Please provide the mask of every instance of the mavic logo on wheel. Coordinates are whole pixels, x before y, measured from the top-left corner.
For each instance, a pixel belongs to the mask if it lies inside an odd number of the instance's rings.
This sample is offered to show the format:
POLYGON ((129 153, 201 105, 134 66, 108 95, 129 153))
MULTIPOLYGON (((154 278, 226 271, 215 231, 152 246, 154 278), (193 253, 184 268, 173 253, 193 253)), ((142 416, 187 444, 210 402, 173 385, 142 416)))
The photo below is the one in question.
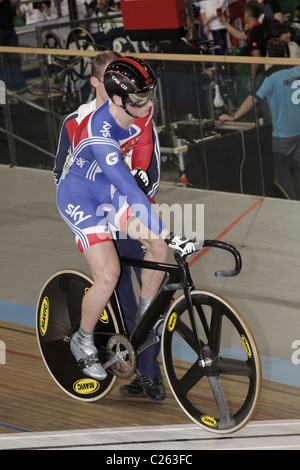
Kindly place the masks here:
POLYGON ((39 321, 39 327, 41 336, 44 336, 46 333, 48 325, 49 317, 49 300, 47 296, 45 296, 41 303, 39 321))
POLYGON ((171 331, 175 328, 176 321, 177 319, 177 315, 174 311, 170 317, 168 323, 168 331, 172 332, 171 331))
POLYGON ((106 310, 104 308, 104 310, 100 316, 99 320, 103 323, 106 324, 109 322, 109 317, 106 310))
POLYGON ((241 337, 245 348, 248 356, 250 359, 252 356, 252 354, 251 349, 247 340, 245 336, 243 334, 241 337))
POLYGON ((93 379, 80 379, 74 383, 73 386, 74 391, 78 393, 78 394, 82 394, 86 395, 87 394, 91 394, 97 391, 100 387, 100 386, 99 382, 93 379))
POLYGON ((207 415, 202 415, 201 418, 202 423, 210 427, 217 427, 217 421, 213 418, 207 415))

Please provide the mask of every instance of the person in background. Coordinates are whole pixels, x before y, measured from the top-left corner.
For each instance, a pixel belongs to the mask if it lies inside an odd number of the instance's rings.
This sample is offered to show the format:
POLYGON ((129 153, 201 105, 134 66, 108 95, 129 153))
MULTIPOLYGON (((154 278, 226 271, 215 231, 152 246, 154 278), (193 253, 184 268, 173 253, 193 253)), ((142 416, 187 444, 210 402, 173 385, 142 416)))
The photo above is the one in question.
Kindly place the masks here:
MULTIPOLYGON (((230 24, 240 31, 244 31, 244 6, 246 2, 246 0, 236 0, 232 1, 228 1, 228 15, 230 24)), ((238 40, 232 36, 230 36, 230 41, 231 47, 238 46, 242 46, 242 40, 238 40)))
MULTIPOLYGON (((13 91, 22 93, 28 91, 27 85, 21 68, 21 62, 20 55, 16 53, 4 53, 4 70, 0 62, 0 78, 5 84, 8 89, 13 91)), ((0 0, 0 46, 18 47, 18 38, 14 28, 14 17, 16 12, 10 0, 0 0)))
POLYGON ((27 25, 32 24, 40 22, 45 21, 45 17, 42 10, 42 1, 40 4, 34 3, 28 3, 20 4, 18 7, 18 14, 20 17, 25 19, 26 26, 27 25))
POLYGON ((257 0, 257 2, 261 7, 266 17, 277 20, 277 21, 282 22, 282 14, 280 5, 278 1, 279 0, 257 0))
POLYGON ((234 37, 230 37, 224 28, 224 27, 220 21, 221 14, 226 14, 229 23, 234 26, 238 30, 243 31, 244 21, 243 19, 244 15, 243 7, 247 0, 203 0, 200 2, 194 2, 195 11, 199 11, 199 15, 201 34, 207 39, 214 39, 217 45, 223 48, 221 52, 226 53, 231 47, 239 44, 239 40, 234 37))
POLYGON ((114 10, 117 12, 120 12, 121 14, 121 7, 120 0, 114 0, 113 3, 114 10))
POLYGON ((216 48, 216 53, 224 54, 227 49, 226 32, 226 28, 219 19, 221 15, 224 11, 223 9, 224 5, 224 0, 203 0, 199 3, 201 19, 203 27, 203 34, 206 36, 208 40, 214 40, 215 45, 220 47, 220 52, 216 48))
POLYGON ((110 0, 93 0, 89 3, 87 3, 88 15, 89 16, 94 16, 96 17, 101 16, 105 16, 116 12, 115 8, 111 5, 110 0))
MULTIPOLYGON (((224 114, 218 118, 222 121, 235 121, 252 109, 255 104, 266 100, 270 110, 272 121, 272 144, 274 159, 275 181, 291 199, 300 200, 300 114, 299 110, 300 104, 300 66, 274 65, 265 71, 263 80, 256 92, 254 98, 251 94, 246 98, 236 112, 231 116, 224 114)), ((286 43, 278 38, 271 38, 267 44, 267 57, 286 57, 286 43)))
MULTIPOLYGON (((259 21, 259 17, 261 13, 261 8, 255 0, 244 4, 244 13, 245 31, 240 31, 230 24, 224 15, 222 15, 221 20, 228 32, 237 39, 243 40, 245 44, 240 54, 241 55, 257 57, 261 57, 265 56, 265 45, 266 43, 263 25, 259 21)), ((250 70, 251 76, 248 85, 248 89, 250 89, 252 80, 254 79, 259 68, 259 64, 254 63, 250 65, 250 70)))
POLYGON ((288 46, 288 57, 295 58, 299 58, 300 56, 300 47, 296 42, 292 41, 291 40, 291 34, 290 29, 288 25, 283 23, 277 22, 272 27, 270 32, 271 36, 271 37, 278 38, 284 41, 288 46))

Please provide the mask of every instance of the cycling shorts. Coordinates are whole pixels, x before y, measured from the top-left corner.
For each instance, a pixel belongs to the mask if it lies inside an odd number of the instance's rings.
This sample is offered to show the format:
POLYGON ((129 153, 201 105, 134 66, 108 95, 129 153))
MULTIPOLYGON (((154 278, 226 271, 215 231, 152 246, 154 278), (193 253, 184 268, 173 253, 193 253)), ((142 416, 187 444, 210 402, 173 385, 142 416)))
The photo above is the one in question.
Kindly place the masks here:
POLYGON ((114 238, 113 234, 115 230, 122 232, 119 236, 126 235, 127 222, 129 218, 133 213, 124 196, 116 189, 112 195, 107 196, 108 191, 106 186, 105 195, 101 196, 101 189, 103 195, 103 187, 102 185, 69 172, 60 182, 57 193, 57 203, 60 214, 71 230, 80 251, 82 252, 92 245, 107 241, 112 241, 114 238))

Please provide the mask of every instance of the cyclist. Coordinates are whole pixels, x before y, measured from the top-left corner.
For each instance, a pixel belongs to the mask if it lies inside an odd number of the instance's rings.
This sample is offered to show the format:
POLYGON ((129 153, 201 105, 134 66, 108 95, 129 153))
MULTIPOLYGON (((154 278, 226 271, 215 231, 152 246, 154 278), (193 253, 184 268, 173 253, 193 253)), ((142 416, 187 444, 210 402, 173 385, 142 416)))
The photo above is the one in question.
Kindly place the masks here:
MULTIPOLYGON (((167 261, 169 245, 185 254, 193 252, 196 247, 190 240, 171 234, 140 187, 123 160, 123 155, 132 149, 139 132, 134 123, 134 119, 147 117, 153 105, 156 82, 155 76, 149 65, 140 59, 124 57, 114 60, 107 68, 104 75, 104 85, 110 100, 98 109, 83 119, 75 133, 72 143, 70 156, 67 158, 57 192, 57 202, 60 213, 72 231, 78 246, 88 263, 93 275, 94 283, 83 298, 80 329, 71 338, 71 350, 83 372, 87 375, 100 380, 107 376, 99 360, 93 339, 94 328, 118 281, 120 269, 117 253, 112 240, 111 227, 139 240, 147 248, 144 259, 160 262, 167 261)), ((160 287, 164 273, 144 269, 141 274, 142 285, 138 316, 143 315, 160 287)))
MULTIPOLYGON (((107 101, 108 97, 103 84, 103 75, 108 64, 113 60, 122 57, 118 52, 107 50, 96 55, 91 64, 91 83, 96 96, 93 100, 80 106, 78 110, 70 114, 64 121, 61 129, 53 172, 56 185, 58 185, 65 161, 75 132, 83 118, 100 107, 107 101)), ((147 171, 146 177, 150 183, 143 189, 150 199, 155 196, 158 190, 160 175, 160 151, 156 127, 152 119, 153 107, 149 114, 146 118, 134 120, 134 124, 141 128, 140 137, 129 154, 124 155, 125 160, 131 169, 141 168, 134 177, 144 186, 140 178, 143 171, 147 171)), ((156 343, 138 356, 137 361, 138 376, 132 383, 120 387, 120 392, 127 396, 140 397, 145 395, 154 400, 163 400, 166 394, 157 357, 160 351, 160 344, 156 343)), ((135 325, 135 318, 137 310, 137 304, 132 283, 130 266, 122 266, 122 271, 118 283, 117 290, 123 314, 128 328, 131 333, 135 325)), ((144 247, 139 242, 128 237, 127 239, 116 238, 115 243, 119 256, 131 257, 140 259, 144 257, 144 247)), ((136 268, 135 272, 140 285, 140 269, 136 268)), ((147 340, 155 335, 150 334, 147 340)))
MULTIPOLYGON (((111 61, 122 56, 115 51, 104 51, 96 55, 92 61, 91 68, 91 83, 96 93, 96 97, 91 101, 80 106, 77 110, 66 117, 64 121, 61 129, 53 172, 55 184, 58 185, 74 134, 81 121, 89 114, 101 106, 107 101, 108 97, 104 87, 103 80, 104 71, 111 61)), ((148 184, 145 190, 146 194, 152 199, 158 191, 160 175, 160 151, 156 127, 152 119, 153 115, 153 107, 150 114, 145 118, 135 120, 135 125, 139 126, 141 130, 139 138, 131 151, 125 155, 125 160, 132 170, 138 168, 147 172, 148 180, 148 184)), ((145 178, 145 175, 138 173, 136 177, 138 180, 140 176, 145 178)))

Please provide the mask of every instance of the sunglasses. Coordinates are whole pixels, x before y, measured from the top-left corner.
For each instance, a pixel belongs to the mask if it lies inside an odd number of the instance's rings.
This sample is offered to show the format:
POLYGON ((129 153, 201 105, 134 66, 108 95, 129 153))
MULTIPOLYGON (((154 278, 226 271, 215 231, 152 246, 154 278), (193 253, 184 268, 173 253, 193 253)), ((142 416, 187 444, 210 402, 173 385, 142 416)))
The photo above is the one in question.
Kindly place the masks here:
POLYGON ((145 93, 129 94, 127 99, 126 100, 126 104, 127 104, 131 107, 136 108, 140 108, 145 106, 149 101, 153 101, 155 94, 156 88, 155 90, 155 87, 145 93))

